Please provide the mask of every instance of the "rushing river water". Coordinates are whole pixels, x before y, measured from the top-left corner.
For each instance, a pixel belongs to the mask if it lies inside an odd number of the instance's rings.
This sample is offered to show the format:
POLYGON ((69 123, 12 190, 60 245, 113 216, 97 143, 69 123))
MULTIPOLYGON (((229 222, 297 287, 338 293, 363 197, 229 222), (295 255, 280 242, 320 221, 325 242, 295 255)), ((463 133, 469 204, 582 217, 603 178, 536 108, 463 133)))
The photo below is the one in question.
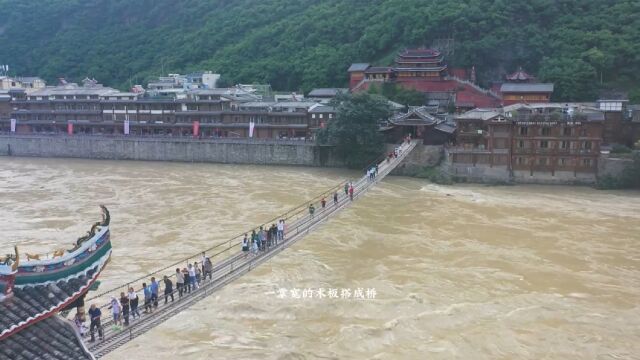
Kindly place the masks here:
MULTIPOLYGON (((264 265, 106 357, 113 359, 400 359, 639 359, 640 351, 640 192, 600 192, 587 188, 528 186, 500 187, 466 186, 438 186, 416 179, 389 177, 348 209, 264 265), (375 300, 280 298, 279 289, 375 289, 375 300)), ((113 257, 101 278, 103 289, 133 279, 149 271, 227 239, 293 207, 343 179, 359 175, 345 170, 221 165, 16 158, 0 158, 0 251, 8 252, 15 242, 28 252, 44 252, 68 246, 101 216, 97 204, 104 203, 111 209, 113 257)))

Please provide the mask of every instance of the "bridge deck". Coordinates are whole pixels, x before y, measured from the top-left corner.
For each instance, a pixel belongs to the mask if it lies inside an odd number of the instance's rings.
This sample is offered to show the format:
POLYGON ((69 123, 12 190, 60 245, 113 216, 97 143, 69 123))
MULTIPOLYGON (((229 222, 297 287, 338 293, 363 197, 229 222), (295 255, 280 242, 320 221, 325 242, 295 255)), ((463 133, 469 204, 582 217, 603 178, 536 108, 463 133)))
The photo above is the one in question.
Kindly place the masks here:
MULTIPOLYGON (((256 254, 246 254, 242 252, 240 242, 228 241, 228 247, 212 256, 218 258, 214 261, 212 280, 203 280, 200 284, 200 288, 180 298, 174 293, 176 298, 175 302, 169 302, 165 305, 160 300, 154 312, 148 314, 142 313, 140 318, 130 322, 130 325, 121 330, 114 330, 111 320, 103 322, 104 338, 93 343, 88 343, 88 348, 98 358, 103 356, 146 332, 206 297, 265 262, 300 239, 344 208, 350 205, 352 201, 343 194, 339 197, 338 203, 334 205, 332 197, 333 191, 342 191, 341 187, 344 182, 315 199, 315 204, 324 195, 328 199, 326 207, 318 209, 312 218, 309 214, 307 208, 303 206, 295 213, 287 216, 287 227, 284 240, 264 251, 260 251, 256 254)), ((414 141, 409 144, 402 144, 399 156, 389 161, 385 160, 379 163, 379 170, 375 180, 371 181, 364 176, 353 183, 354 189, 354 201, 387 175, 411 152, 418 142, 414 141)), ((105 295, 111 294, 118 297, 121 290, 126 292, 127 284, 86 301, 98 298, 103 299, 105 295)), ((175 269, 175 265, 164 269, 165 275, 174 276, 168 269, 175 269)), ((103 318, 109 317, 109 311, 103 311, 103 318)), ((155 276, 160 280, 163 275, 157 272, 155 276)), ((143 308, 141 296, 139 308, 143 308)), ((153 273, 143 278, 148 279, 153 273)))

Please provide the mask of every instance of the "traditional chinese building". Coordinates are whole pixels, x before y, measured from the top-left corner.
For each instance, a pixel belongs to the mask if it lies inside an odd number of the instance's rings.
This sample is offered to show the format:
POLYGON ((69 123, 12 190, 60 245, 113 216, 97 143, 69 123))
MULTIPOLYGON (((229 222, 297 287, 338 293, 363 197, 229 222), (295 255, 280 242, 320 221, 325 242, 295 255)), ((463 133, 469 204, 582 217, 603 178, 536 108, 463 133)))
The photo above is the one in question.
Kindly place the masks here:
POLYGON ((542 103, 549 102, 554 88, 554 84, 544 83, 506 83, 501 86, 500 90, 503 98, 503 103, 505 106, 519 103, 542 103))
POLYGON ((406 77, 413 78, 417 77, 419 78, 442 79, 447 73, 447 66, 444 62, 444 57, 438 50, 432 49, 418 48, 420 49, 406 49, 398 53, 395 59, 395 66, 394 71, 400 79, 406 77))
POLYGON ((500 86, 500 92, 502 96, 502 102, 504 106, 520 103, 546 103, 550 101, 554 89, 554 85, 550 83, 538 83, 535 77, 527 73, 520 67, 516 72, 509 74, 505 77, 506 82, 500 86))
POLYGON ((447 123, 445 120, 438 118, 431 114, 428 107, 410 107, 406 113, 399 113, 390 118, 388 124, 383 129, 387 142, 396 143, 402 140, 405 136, 410 135, 414 139, 422 139, 423 144, 428 145, 442 145, 452 141, 455 130, 455 125, 447 123))
MULTIPOLYGON (((82 85, 68 84, 47 88, 28 94, 23 98, 13 98, 11 102, 12 109, 10 115, 15 121, 15 134, 120 135, 157 136, 188 136, 202 138, 222 137, 276 139, 308 139, 313 137, 314 119, 309 110, 317 101, 264 101, 261 96, 239 88, 209 89, 183 89, 172 96, 151 96, 138 93, 121 92, 89 80, 82 85)), ((0 132, 12 132, 11 124, 8 118, 0 119, 0 132)))
POLYGON ((103 207, 103 220, 94 224, 88 234, 78 239, 73 248, 56 251, 52 254, 46 255, 21 254, 15 246, 15 254, 4 258, 0 262, 0 331, 0 359, 95 359, 83 344, 80 334, 75 325, 57 314, 62 311, 76 309, 76 318, 84 321, 84 298, 87 292, 96 282, 99 275, 106 265, 111 255, 111 245, 109 235, 109 214, 107 209, 103 207))
POLYGON ((4 91, 20 89, 29 92, 35 91, 44 88, 46 85, 45 81, 38 77, 18 77, 0 76, 0 91, 4 91))
POLYGON ((634 106, 628 105, 628 100, 624 97, 619 96, 615 97, 611 96, 597 101, 597 105, 600 110, 604 112, 605 119, 604 122, 604 128, 603 145, 622 145, 633 148, 635 143, 640 139, 640 122, 637 115, 634 118, 634 106))
POLYGON ((456 117, 457 126, 456 145, 447 149, 453 175, 481 179, 526 182, 578 182, 591 183, 595 182, 598 169, 598 160, 603 134, 604 113, 593 106, 579 104, 540 103, 542 104, 516 104, 495 109, 476 109, 456 117))
MULTIPOLYGON (((494 107, 500 105, 500 99, 498 95, 480 87, 470 80, 461 78, 455 75, 466 71, 455 71, 453 75, 449 74, 449 70, 442 53, 435 49, 419 48, 415 49, 404 49, 397 54, 393 66, 372 66, 367 63, 353 63, 348 70, 350 78, 350 90, 353 92, 366 90, 373 85, 390 82, 408 89, 413 89, 425 93, 425 105, 434 103, 440 105, 443 109, 453 105, 460 111, 477 107, 494 107)), ((472 69, 472 77, 475 82, 475 69, 472 69)))

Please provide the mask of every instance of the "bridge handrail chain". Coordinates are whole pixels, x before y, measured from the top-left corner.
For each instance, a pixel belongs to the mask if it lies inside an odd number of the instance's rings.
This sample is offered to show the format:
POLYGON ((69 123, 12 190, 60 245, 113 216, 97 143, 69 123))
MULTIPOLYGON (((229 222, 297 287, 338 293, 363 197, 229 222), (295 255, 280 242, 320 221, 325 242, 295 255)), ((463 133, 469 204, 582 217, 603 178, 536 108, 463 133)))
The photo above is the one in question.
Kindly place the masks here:
MULTIPOLYGON (((259 229, 260 226, 264 226, 280 219, 289 220, 293 217, 306 211, 307 211, 307 204, 322 198, 342 187, 345 182, 340 182, 329 189, 300 205, 299 205, 283 214, 265 222, 262 224, 248 231, 243 232, 210 248, 204 250, 198 253, 181 259, 171 264, 128 282, 94 295, 84 301, 90 301, 118 291, 131 284, 143 280, 184 263, 196 258, 203 252, 209 252, 233 241, 237 239, 241 239, 235 245, 239 244, 244 234, 252 230, 259 229), (298 211, 292 214, 291 213, 297 210, 298 211)), ((234 247, 235 246, 229 246, 227 250, 234 247)), ((175 274, 170 275, 175 277, 175 274)))

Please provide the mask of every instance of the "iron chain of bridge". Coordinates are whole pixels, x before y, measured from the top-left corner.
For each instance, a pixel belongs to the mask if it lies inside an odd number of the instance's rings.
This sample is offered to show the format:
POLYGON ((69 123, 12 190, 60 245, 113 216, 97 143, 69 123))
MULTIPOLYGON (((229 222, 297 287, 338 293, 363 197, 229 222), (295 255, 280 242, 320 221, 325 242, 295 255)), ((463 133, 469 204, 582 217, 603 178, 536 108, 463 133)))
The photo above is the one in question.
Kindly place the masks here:
MULTIPOLYGON (((240 237, 234 238, 211 249, 215 249, 226 244, 226 248, 212 256, 217 256, 228 253, 227 257, 216 262, 213 267, 211 280, 202 280, 199 289, 194 290, 173 302, 164 304, 159 301, 158 306, 152 313, 141 313, 142 316, 121 330, 114 329, 112 320, 103 322, 104 335, 103 340, 88 344, 89 350, 98 358, 105 355, 150 330, 175 315, 183 311, 238 278, 265 262, 302 238, 315 228, 347 206, 351 204, 348 196, 341 196, 337 204, 332 205, 332 198, 333 192, 342 187, 345 181, 313 199, 318 200, 323 197, 328 196, 330 200, 325 208, 318 209, 313 217, 308 213, 307 202, 285 214, 288 222, 285 238, 266 250, 260 250, 256 255, 242 252, 240 248, 240 243, 232 241, 240 237)), ((362 195, 392 171, 413 149, 417 145, 416 140, 410 143, 401 145, 401 153, 390 161, 383 160, 379 165, 379 171, 374 180, 369 180, 365 175, 353 183, 354 189, 354 201, 362 195)), ((116 293, 130 285, 126 284, 103 293, 90 299, 95 299, 110 293, 116 293)), ((143 277, 145 279, 164 270, 175 268, 176 263, 143 277)), ((194 258, 190 257, 179 264, 194 258)))

